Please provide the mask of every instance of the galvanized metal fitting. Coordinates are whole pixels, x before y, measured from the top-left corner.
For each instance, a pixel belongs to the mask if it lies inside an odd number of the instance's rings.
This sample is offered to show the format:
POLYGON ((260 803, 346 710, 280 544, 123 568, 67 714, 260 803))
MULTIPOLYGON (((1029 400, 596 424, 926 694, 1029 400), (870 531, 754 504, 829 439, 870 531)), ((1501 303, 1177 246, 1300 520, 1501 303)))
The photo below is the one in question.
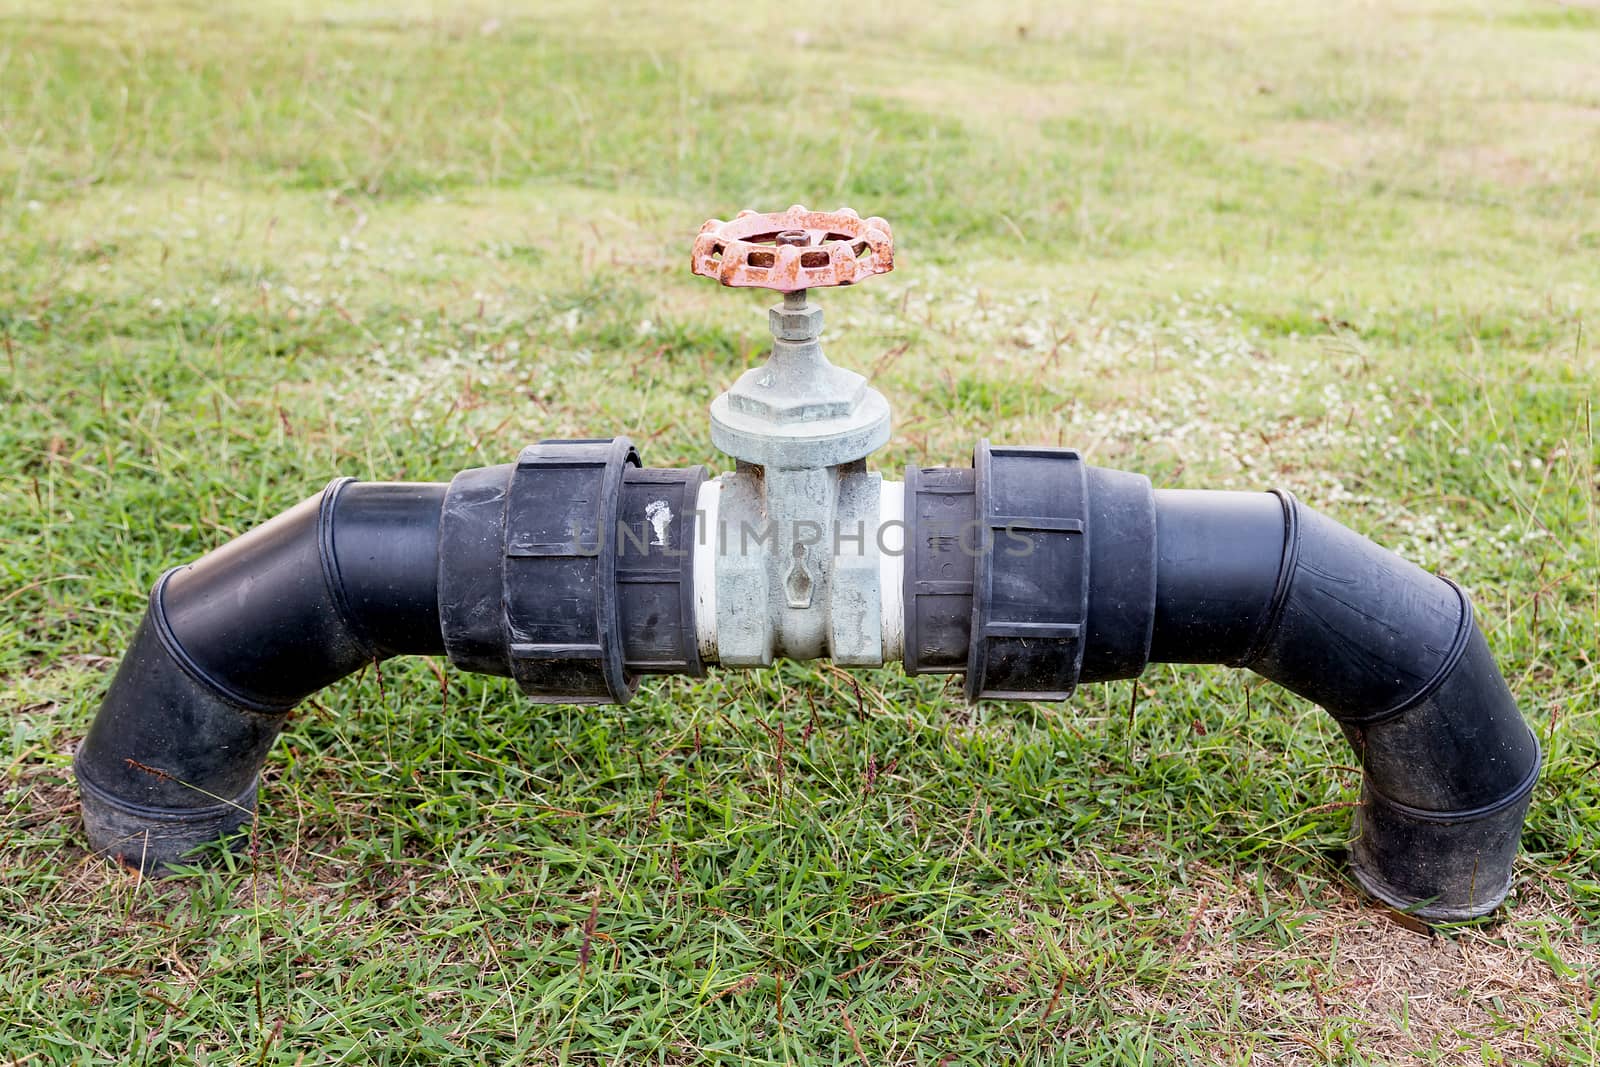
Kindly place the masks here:
POLYGON ((729 285, 766 287, 785 292, 784 301, 768 311, 773 344, 767 363, 747 371, 710 405, 713 444, 736 460, 736 470, 707 483, 701 492, 702 534, 712 542, 697 570, 697 611, 702 657, 731 666, 765 666, 778 657, 805 659, 826 656, 846 665, 877 665, 900 656, 900 562, 896 529, 901 509, 899 487, 866 470, 864 458, 888 441, 891 422, 889 402, 858 373, 832 365, 821 349, 822 314, 802 285, 842 285, 893 268, 892 235, 882 219, 861 220, 854 212, 815 213, 798 206, 779 214, 742 213, 732 224, 709 220, 696 243, 693 270, 729 285))
POLYGON ((770 309, 769 322, 774 340, 767 364, 747 371, 711 404, 712 439, 718 448, 739 460, 769 468, 796 470, 828 468, 862 459, 888 441, 891 415, 887 400, 859 374, 833 365, 824 355, 820 341, 823 318, 821 310, 808 302, 806 291, 787 294, 783 304, 770 309))

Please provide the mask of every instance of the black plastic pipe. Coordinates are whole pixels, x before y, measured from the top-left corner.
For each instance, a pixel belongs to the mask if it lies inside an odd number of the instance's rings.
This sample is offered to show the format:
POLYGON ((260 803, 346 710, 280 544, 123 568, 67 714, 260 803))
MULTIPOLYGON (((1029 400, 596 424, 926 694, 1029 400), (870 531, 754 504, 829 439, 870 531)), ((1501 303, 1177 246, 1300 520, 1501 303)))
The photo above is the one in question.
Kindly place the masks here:
POLYGON ((702 674, 692 610, 693 513, 704 468, 644 469, 628 440, 547 441, 524 450, 515 463, 463 471, 449 483, 331 483, 323 492, 195 562, 163 574, 153 589, 147 610, 75 761, 87 834, 93 848, 149 872, 162 872, 201 845, 234 835, 254 817, 259 773, 289 710, 302 699, 368 664, 401 654, 447 655, 462 669, 516 677, 531 698, 548 702, 627 702, 640 674, 702 674))
MULTIPOLYGON (((1370 894, 1429 919, 1460 920, 1488 914, 1504 900, 1540 755, 1460 591, 1281 493, 1154 491, 1144 476, 1092 467, 1066 449, 995 449, 980 442, 972 470, 912 469, 906 475, 905 666, 912 673, 966 673, 970 698, 1065 699, 1080 682, 1136 677, 1149 662, 1223 663, 1250 668, 1325 708, 1340 725, 1364 768, 1352 853, 1355 877, 1370 894)), ((643 673, 701 674, 692 604, 695 499, 704 469, 645 470, 627 439, 539 443, 513 463, 461 472, 449 485, 335 482, 313 499, 156 583, 146 615, 75 760, 91 845, 153 872, 252 820, 260 769, 289 709, 306 696, 372 662, 397 654, 446 654, 462 669, 513 676, 536 701, 625 703, 643 673)))
POLYGON ((171 569, 156 582, 142 622, 74 762, 90 844, 146 870, 156 870, 252 821, 259 772, 288 712, 298 701, 368 664, 399 653, 443 654, 437 607, 438 535, 446 485, 425 483, 358 483, 342 478, 305 502, 188 566, 171 569))
POLYGON ((916 673, 965 671, 968 697, 1065 699, 1079 682, 1136 677, 1148 662, 1219 663, 1249 668, 1322 707, 1337 721, 1363 767, 1363 785, 1351 850, 1356 879, 1374 897, 1432 920, 1465 920, 1492 912, 1508 894, 1520 832, 1540 763, 1539 747, 1497 669, 1463 591, 1298 503, 1289 493, 1152 490, 1147 477, 1088 466, 1071 450, 991 447, 981 442, 971 472, 941 469, 907 471, 906 667, 916 673), (974 523, 987 533, 986 552, 956 551, 962 529, 974 523))
POLYGON ((1375 897, 1434 919, 1464 920, 1491 912, 1507 895, 1522 824, 1540 765, 1540 750, 1496 666, 1465 594, 1453 583, 1416 566, 1300 504, 1290 495, 1156 490, 1157 596, 1150 654, 1153 661, 1212 661, 1247 667, 1324 708, 1339 724, 1363 766, 1362 798, 1352 843, 1352 868, 1364 888, 1375 897))

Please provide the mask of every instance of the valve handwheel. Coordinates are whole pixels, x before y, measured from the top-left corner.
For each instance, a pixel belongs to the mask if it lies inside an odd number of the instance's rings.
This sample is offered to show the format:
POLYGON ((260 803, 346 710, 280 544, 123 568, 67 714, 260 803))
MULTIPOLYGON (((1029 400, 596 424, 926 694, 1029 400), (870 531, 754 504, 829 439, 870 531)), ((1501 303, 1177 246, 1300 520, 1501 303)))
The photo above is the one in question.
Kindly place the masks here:
POLYGON ((692 250, 691 267, 695 274, 718 279, 725 286, 765 288, 787 293, 818 287, 850 285, 870 276, 893 270, 893 237, 889 224, 879 216, 862 219, 848 207, 834 212, 817 212, 796 204, 784 212, 760 213, 745 209, 729 222, 711 218, 702 227, 692 250))

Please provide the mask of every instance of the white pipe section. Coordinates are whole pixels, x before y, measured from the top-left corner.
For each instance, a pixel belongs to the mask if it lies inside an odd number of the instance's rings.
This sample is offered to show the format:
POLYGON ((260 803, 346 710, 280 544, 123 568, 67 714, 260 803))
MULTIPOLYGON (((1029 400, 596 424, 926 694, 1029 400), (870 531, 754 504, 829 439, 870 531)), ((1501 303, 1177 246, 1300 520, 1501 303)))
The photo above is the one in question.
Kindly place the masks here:
POLYGON ((906 555, 904 509, 904 483, 886 481, 881 482, 881 490, 877 544, 879 563, 879 587, 883 660, 886 665, 902 659, 904 646, 904 619, 903 578, 906 555))
POLYGON ((695 536, 693 550, 694 613, 697 643, 702 661, 708 665, 718 662, 716 573, 720 527, 719 519, 722 484, 720 477, 702 481, 697 495, 695 536))

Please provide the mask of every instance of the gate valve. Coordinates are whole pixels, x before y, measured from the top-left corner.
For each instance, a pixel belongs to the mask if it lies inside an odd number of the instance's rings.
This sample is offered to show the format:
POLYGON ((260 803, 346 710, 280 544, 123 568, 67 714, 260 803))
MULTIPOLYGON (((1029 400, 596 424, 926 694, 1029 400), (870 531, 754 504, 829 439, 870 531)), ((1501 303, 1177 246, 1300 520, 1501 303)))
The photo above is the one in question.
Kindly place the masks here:
POLYGON ((730 287, 757 287, 788 293, 808 288, 850 285, 872 275, 887 273, 893 269, 893 237, 889 224, 879 216, 862 219, 848 207, 834 212, 815 212, 796 204, 784 212, 762 213, 744 209, 730 222, 712 218, 703 225, 693 247, 691 264, 694 274, 715 278, 730 287))
POLYGON ((447 484, 335 481, 323 492, 222 548, 158 578, 131 646, 73 760, 90 845, 150 873, 167 870, 207 843, 251 837, 262 767, 292 708, 327 685, 396 654, 446 655, 461 670, 510 676, 542 703, 626 703, 640 676, 829 658, 843 668, 902 662, 908 674, 965 674, 968 699, 1066 700, 1080 683, 1138 678, 1149 663, 1225 663, 1249 668, 1330 712, 1354 748, 1363 779, 1350 852, 1355 879, 1372 896, 1427 921, 1459 922, 1486 916, 1505 900, 1542 754, 1460 589, 1299 504, 1291 494, 1155 490, 1146 476, 1091 466, 1073 449, 976 445, 971 467, 906 467, 904 483, 888 481, 865 462, 891 435, 889 401, 860 374, 828 362, 820 345, 824 311, 808 300, 808 288, 851 284, 894 268, 893 236, 882 218, 795 208, 705 223, 694 243, 693 273, 782 294, 768 312, 771 352, 710 403, 711 439, 736 465, 712 479, 703 467, 646 468, 627 437, 539 441, 508 463, 463 470, 447 484))
POLYGON ((702 653, 730 666, 763 666, 780 656, 808 659, 827 654, 840 664, 874 666, 899 657, 899 628, 881 621, 898 617, 901 594, 897 556, 879 552, 875 538, 886 520, 898 520, 902 494, 862 461, 890 438, 889 402, 859 373, 831 364, 820 345, 824 311, 808 300, 808 289, 848 285, 894 268, 892 231, 881 217, 862 218, 854 211, 814 212, 798 204, 781 213, 740 212, 731 222, 712 218, 703 225, 692 250, 691 270, 729 286, 780 291, 783 300, 767 312, 773 343, 766 363, 747 370, 710 404, 712 443, 736 460, 736 469, 707 482, 699 498, 707 529, 715 531, 714 592, 708 591, 703 608, 702 653))

